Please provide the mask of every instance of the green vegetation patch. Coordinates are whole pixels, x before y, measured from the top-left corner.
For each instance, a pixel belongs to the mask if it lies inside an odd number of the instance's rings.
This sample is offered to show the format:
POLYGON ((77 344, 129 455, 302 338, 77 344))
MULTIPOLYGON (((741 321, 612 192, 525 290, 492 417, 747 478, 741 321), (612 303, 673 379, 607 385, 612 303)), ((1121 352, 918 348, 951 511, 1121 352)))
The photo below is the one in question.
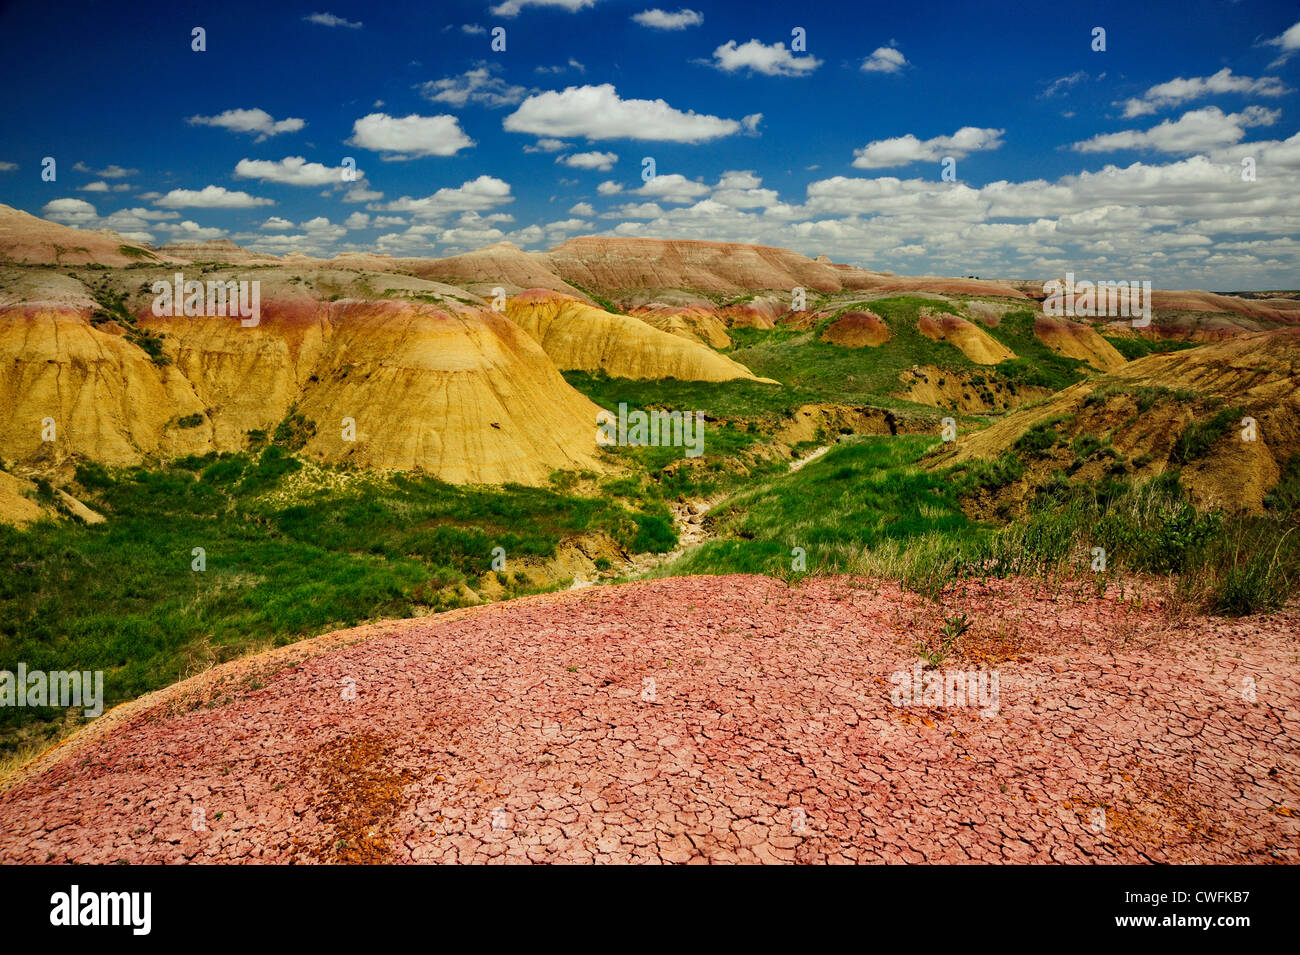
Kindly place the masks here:
POLYGON ((1166 340, 1146 337, 1110 336, 1102 336, 1127 360, 1131 361, 1153 354, 1167 353, 1197 347, 1199 343, 1182 341, 1166 340))
POLYGON ((1242 407, 1229 407, 1220 410, 1207 420, 1190 422, 1180 435, 1171 453, 1171 462, 1180 465, 1191 463, 1205 456, 1214 444, 1218 442, 1228 431, 1240 422, 1245 413, 1242 407))
MULTIPOLYGON (((561 539, 601 530, 632 550, 666 551, 677 544, 669 513, 661 503, 631 509, 604 497, 581 497, 545 488, 456 486, 418 475, 361 478, 341 472, 322 472, 324 488, 299 488, 302 463, 274 445, 260 454, 211 454, 180 459, 166 468, 111 470, 93 462, 78 466, 73 493, 109 519, 100 525, 44 521, 22 530, 0 526, 0 669, 104 670, 107 703, 120 702, 184 678, 232 657, 371 619, 406 616, 461 604, 453 586, 491 570, 492 547, 504 547, 509 560, 553 556, 561 539), (195 571, 196 548, 201 548, 205 570, 195 571)), ((13 749, 22 735, 53 733, 65 716, 58 709, 0 708, 0 753, 13 749)), ((38 482, 38 495, 54 500, 53 487, 38 482)), ((512 578, 508 593, 526 592, 512 578)))

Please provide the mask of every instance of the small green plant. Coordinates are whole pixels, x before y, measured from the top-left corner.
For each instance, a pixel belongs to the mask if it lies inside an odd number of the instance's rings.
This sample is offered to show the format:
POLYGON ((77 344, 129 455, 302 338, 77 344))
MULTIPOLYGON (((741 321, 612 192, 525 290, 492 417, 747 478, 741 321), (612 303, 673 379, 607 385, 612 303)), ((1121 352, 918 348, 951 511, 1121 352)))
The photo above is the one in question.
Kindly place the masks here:
POLYGON ((945 637, 955 640, 963 635, 970 629, 971 623, 966 613, 960 612, 945 619, 941 631, 945 637))

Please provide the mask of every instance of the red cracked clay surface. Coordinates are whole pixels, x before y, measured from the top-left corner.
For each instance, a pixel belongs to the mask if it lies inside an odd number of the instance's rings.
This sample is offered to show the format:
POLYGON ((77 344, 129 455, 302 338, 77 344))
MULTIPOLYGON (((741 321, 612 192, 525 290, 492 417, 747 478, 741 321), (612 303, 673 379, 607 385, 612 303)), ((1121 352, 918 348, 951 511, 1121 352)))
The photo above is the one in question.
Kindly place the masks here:
POLYGON ((839 578, 810 580, 793 588, 767 577, 734 576, 671 579, 537 597, 437 617, 375 624, 233 663, 105 716, 107 730, 66 743, 0 796, 0 860, 7 862, 996 862, 1300 862, 1300 650, 1296 610, 1239 621, 1169 618, 1158 601, 1052 593, 1027 580, 970 585, 939 607, 892 587, 839 578), (973 707, 900 707, 890 702, 891 672, 912 668, 917 640, 936 639, 943 620, 962 609, 974 623, 944 669, 990 667, 999 673, 998 713, 986 719, 973 707))

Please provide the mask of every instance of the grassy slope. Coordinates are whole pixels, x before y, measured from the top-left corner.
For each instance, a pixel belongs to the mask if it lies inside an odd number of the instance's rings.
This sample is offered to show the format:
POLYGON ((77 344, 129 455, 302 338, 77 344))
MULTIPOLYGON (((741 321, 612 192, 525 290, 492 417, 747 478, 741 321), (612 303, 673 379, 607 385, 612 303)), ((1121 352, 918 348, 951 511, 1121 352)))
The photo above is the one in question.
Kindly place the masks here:
POLYGON ((760 376, 772 377, 830 400, 868 404, 935 417, 944 412, 888 396, 902 387, 898 375, 917 364, 961 371, 976 371, 1012 382, 1060 389, 1079 381, 1087 371, 1084 363, 1055 354, 1033 335, 1033 313, 1026 311, 1007 314, 997 327, 984 329, 1019 356, 991 368, 973 363, 955 346, 927 338, 916 328, 921 308, 959 315, 957 308, 945 302, 902 296, 861 303, 846 302, 806 332, 779 327, 771 330, 732 329, 735 345, 729 354, 760 376), (891 339, 881 347, 847 348, 819 341, 822 330, 844 311, 867 308, 881 317, 890 328, 891 339))
MULTIPOLYGON (((631 510, 606 497, 585 497, 542 488, 465 488, 418 476, 371 477, 336 474, 338 489, 286 493, 301 465, 274 446, 256 457, 245 454, 185 459, 163 469, 110 472, 94 465, 79 470, 78 496, 110 519, 92 528, 72 521, 46 522, 22 530, 0 527, 0 668, 104 670, 109 703, 128 699, 241 653, 373 619, 452 607, 460 601, 445 587, 490 571, 492 547, 504 547, 508 558, 551 555, 563 537, 602 529, 633 550, 667 550, 676 540, 662 503, 631 510), (206 571, 191 570, 195 546, 206 551, 206 571)), ((0 751, 25 724, 55 718, 54 710, 0 708, 0 751)))

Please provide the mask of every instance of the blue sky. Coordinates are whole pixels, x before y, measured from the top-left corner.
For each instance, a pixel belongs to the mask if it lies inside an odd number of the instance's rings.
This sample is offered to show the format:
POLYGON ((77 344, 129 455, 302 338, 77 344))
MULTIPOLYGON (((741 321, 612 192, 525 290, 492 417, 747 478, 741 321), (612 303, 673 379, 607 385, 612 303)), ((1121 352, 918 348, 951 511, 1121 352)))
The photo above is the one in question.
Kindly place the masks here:
POLYGON ((1300 288, 1300 3, 1251 0, 1076 4, 651 3, 601 0, 279 5, 236 1, 220 4, 0 3, 0 56, 13 65, 0 115, 0 201, 74 226, 115 229, 140 241, 222 237, 272 253, 368 250, 401 255, 442 256, 502 241, 541 251, 575 235, 600 234, 762 242, 902 274, 1046 277, 1065 273, 1151 280, 1163 288, 1300 288), (344 157, 351 157, 365 178, 344 182, 344 157), (41 181, 41 162, 56 159, 57 180, 41 181), (193 27, 205 29, 206 51, 191 50, 193 27), (806 49, 791 51, 795 27, 804 30, 806 49), (954 182, 941 179, 944 158, 954 159, 954 182), (1092 50, 1096 27, 1105 29, 1105 51, 1092 50), (505 29, 505 51, 491 49, 497 27, 505 29), (646 157, 654 158, 656 178, 642 181, 646 157), (1243 177, 1242 159, 1254 161, 1254 181, 1243 177))

